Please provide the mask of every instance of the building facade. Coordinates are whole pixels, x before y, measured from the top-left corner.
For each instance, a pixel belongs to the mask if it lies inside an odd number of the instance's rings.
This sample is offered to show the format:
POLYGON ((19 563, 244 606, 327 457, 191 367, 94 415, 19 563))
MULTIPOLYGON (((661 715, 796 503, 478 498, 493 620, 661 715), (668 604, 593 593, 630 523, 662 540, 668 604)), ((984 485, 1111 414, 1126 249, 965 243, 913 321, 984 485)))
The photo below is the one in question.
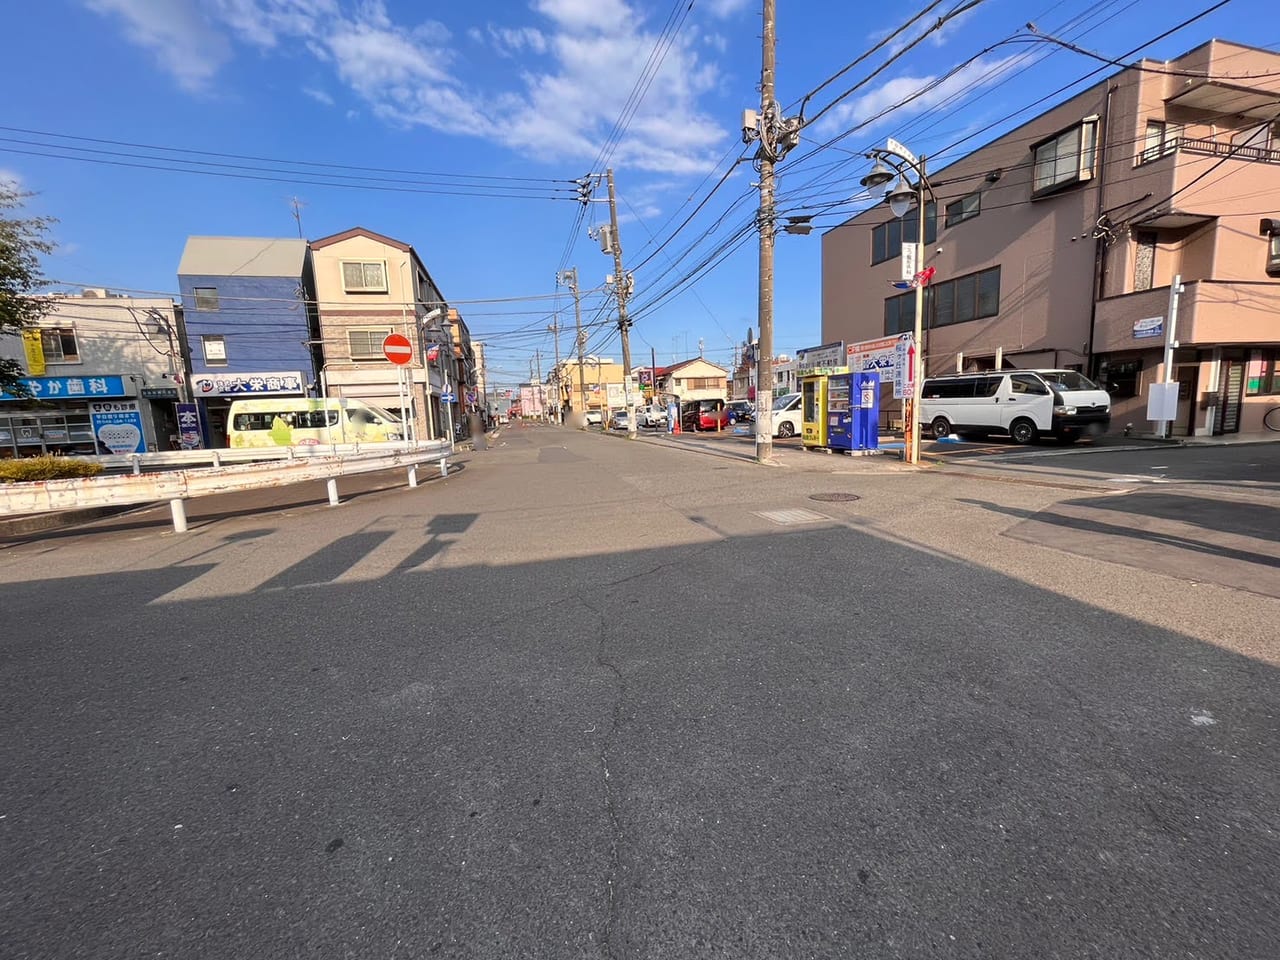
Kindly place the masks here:
POLYGON ((398 413, 401 395, 401 372, 383 354, 382 341, 391 333, 401 333, 411 341, 414 359, 406 366, 410 382, 407 412, 420 438, 442 437, 449 428, 450 412, 441 406, 441 396, 458 383, 453 368, 454 351, 448 305, 411 244, 357 227, 310 242, 323 361, 319 379, 321 395, 359 399, 398 413))
POLYGON ((206 445, 217 447, 226 446, 226 419, 232 401, 247 396, 307 396, 312 392, 321 368, 313 275, 307 242, 301 239, 211 236, 191 236, 187 240, 178 269, 178 279, 192 368, 191 387, 199 412, 206 445))
POLYGON ((48 296, 48 313, 20 337, 0 337, 0 355, 21 361, 27 374, 23 379, 31 395, 28 399, 0 393, 0 459, 51 454, 82 455, 153 452, 181 447, 178 403, 186 398, 186 360, 182 352, 181 313, 171 300, 124 297, 97 287, 78 294, 48 296))
POLYGON ((730 375, 728 370, 701 357, 696 357, 657 369, 657 394, 662 397, 674 397, 681 401, 705 399, 727 400, 730 375))
MULTIPOLYGON (((1214 39, 1169 62, 1140 61, 942 169, 928 171, 936 200, 926 209, 926 265, 935 269, 925 300, 923 354, 928 374, 1001 366, 1077 368, 1099 379, 1113 396, 1113 429, 1147 432, 1146 399, 1152 383, 1176 379, 1180 388, 1174 434, 1255 433, 1280 389, 1280 92, 1280 54, 1214 39), (1164 370, 1163 350, 1174 278, 1181 278, 1172 370, 1164 370)), ((914 292, 897 292, 889 285, 902 277, 901 244, 916 242, 917 211, 897 220, 880 204, 824 234, 822 248, 823 340, 858 342, 912 330, 915 321, 914 292)))

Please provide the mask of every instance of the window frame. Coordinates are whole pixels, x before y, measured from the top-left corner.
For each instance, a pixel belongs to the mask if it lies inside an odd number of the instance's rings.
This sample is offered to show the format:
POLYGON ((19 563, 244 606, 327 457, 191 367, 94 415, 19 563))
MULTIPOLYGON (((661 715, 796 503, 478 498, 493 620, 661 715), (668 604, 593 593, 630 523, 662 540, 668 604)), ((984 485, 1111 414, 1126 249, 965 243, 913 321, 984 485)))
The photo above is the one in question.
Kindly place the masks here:
POLYGON ((41 348, 46 363, 69 364, 78 364, 83 362, 79 350, 78 339, 74 326, 40 327, 41 348), (71 352, 69 355, 65 346, 70 340, 71 352))
MULTIPOLYGON (((945 281, 936 282, 925 288, 924 317, 926 330, 997 317, 1000 311, 1001 265, 997 265, 945 281), (972 285, 971 307, 974 315, 961 317, 959 291, 972 285), (937 308, 945 290, 950 298, 950 319, 943 320, 937 308), (984 285, 989 299, 994 281, 994 304, 989 303, 984 311, 983 298, 984 285)), ((891 336, 914 331, 914 289, 887 297, 884 301, 884 336, 891 336)))
MULTIPOLYGON (((874 266, 900 257, 903 243, 915 243, 918 227, 918 217, 914 209, 900 217, 893 217, 873 227, 871 234, 871 265, 874 266)), ((925 245, 936 243, 937 233, 937 204, 933 201, 926 203, 925 245)))
POLYGON ((217 287, 206 286, 202 287, 192 287, 193 302, 195 311, 202 312, 215 312, 220 310, 220 302, 217 287))
POLYGON ((1138 158, 1138 165, 1153 162, 1176 151, 1181 137, 1182 125, 1164 120, 1149 118, 1144 132, 1144 136, 1138 158))
POLYGON ((227 366, 228 362, 225 336, 220 334, 201 335, 201 350, 206 366, 227 366), (209 349, 210 344, 216 344, 220 349, 222 357, 211 356, 209 349))
POLYGON ((1093 179, 1096 165, 1098 116, 1084 118, 1052 135, 1032 144, 1031 187, 1031 198, 1036 199, 1056 194, 1077 185, 1093 179), (1052 179, 1047 180, 1039 174, 1043 162, 1039 153, 1046 147, 1053 145, 1057 148, 1063 140, 1074 135, 1076 139, 1075 164, 1067 167, 1067 175, 1059 177, 1056 171, 1069 156, 1056 149, 1051 161, 1055 171, 1052 179))
POLYGON ((345 330, 349 357, 353 361, 365 361, 370 360, 381 361, 389 363, 382 349, 382 341, 394 330, 388 325, 384 327, 353 327, 345 330), (370 335, 376 336, 376 342, 370 341, 373 345, 370 352, 357 352, 352 339, 353 334, 370 335))
POLYGON ((1280 277, 1280 233, 1273 233, 1268 237, 1267 259, 1265 270, 1268 276, 1275 277, 1280 277))
POLYGON ((344 293, 369 294, 389 294, 389 284, 387 268, 387 263, 385 259, 344 259, 339 261, 340 276, 344 293), (371 285, 365 282, 358 286, 347 285, 347 266, 361 266, 362 281, 367 281, 366 267, 375 266, 381 271, 381 285, 371 285))
POLYGON ((977 217, 981 214, 981 191, 976 191, 957 199, 946 205, 944 209, 945 215, 945 227, 949 229, 958 224, 977 217), (972 200, 972 210, 966 209, 972 200), (956 212, 952 213, 954 207, 956 212))
POLYGON ((1260 396, 1280 396, 1280 348, 1265 348, 1250 351, 1245 371, 1244 397, 1260 396), (1255 378, 1253 374, 1255 368, 1259 375, 1255 378))

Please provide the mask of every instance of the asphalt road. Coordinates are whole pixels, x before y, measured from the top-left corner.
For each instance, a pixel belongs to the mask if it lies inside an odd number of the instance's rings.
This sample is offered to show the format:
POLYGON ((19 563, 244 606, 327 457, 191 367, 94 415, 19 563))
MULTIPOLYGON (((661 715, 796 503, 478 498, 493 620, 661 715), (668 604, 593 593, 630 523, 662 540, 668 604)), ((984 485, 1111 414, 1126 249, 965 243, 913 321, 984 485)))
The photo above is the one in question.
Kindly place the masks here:
MULTIPOLYGON (((205 502, 186 536, 171 534, 163 509, 0 547, 0 730, 0 951, 5 957, 912 958, 1267 958, 1280 946, 1280 601, 1269 593, 1165 568, 1178 550, 1216 566, 1226 549, 1266 587, 1280 527, 1186 528, 1177 543, 1134 537, 1137 522, 1184 523, 1136 512, 1094 474, 970 476, 796 453, 775 469, 569 429, 513 428, 454 475, 411 490, 368 482, 337 509, 305 494, 269 503, 205 502), (1103 512, 1131 534, 1055 525, 1050 519, 1103 512), (1152 548, 1157 564, 1087 547, 1088 542, 1152 548), (1042 542, 1028 523, 1086 538, 1081 549, 1042 542)), ((1184 495, 1252 509, 1275 509, 1271 489, 1193 489, 1184 495)))

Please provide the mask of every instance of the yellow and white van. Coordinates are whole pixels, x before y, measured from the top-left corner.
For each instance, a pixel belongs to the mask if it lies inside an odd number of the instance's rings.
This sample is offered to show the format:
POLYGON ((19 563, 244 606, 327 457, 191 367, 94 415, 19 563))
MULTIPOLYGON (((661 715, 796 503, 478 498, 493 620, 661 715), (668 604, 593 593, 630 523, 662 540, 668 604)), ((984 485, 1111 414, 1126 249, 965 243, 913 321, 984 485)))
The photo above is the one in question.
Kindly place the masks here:
POLYGON ((353 399, 294 398, 259 398, 233 401, 228 416, 228 447, 235 448, 321 445, 401 441, 405 435, 399 417, 384 409, 353 399))

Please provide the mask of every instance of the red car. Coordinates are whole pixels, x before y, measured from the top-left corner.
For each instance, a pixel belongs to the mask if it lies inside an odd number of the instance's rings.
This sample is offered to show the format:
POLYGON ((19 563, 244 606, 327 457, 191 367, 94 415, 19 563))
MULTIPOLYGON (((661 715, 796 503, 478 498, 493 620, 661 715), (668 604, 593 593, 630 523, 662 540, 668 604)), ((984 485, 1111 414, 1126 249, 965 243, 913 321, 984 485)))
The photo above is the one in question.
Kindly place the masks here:
POLYGON ((729 422, 729 412, 723 400, 698 400, 683 402, 681 410, 681 430, 686 431, 710 431, 727 429, 729 422))

